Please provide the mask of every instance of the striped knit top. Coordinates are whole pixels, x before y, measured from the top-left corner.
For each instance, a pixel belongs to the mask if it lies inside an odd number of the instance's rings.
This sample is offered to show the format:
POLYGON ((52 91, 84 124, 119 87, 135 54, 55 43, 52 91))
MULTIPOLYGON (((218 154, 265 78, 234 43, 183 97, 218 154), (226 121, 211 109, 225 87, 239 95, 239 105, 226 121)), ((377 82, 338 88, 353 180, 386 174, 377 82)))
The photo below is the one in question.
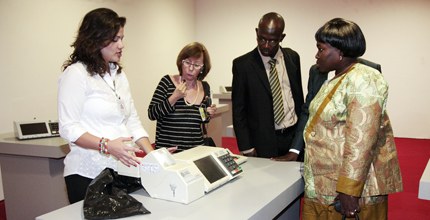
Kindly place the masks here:
MULTIPOLYGON (((167 147, 178 147, 178 150, 185 150, 203 144, 203 136, 201 127, 202 119, 199 111, 199 107, 206 107, 206 103, 200 103, 190 106, 186 105, 185 100, 182 98, 177 101, 172 107, 167 99, 173 94, 173 93, 176 88, 169 75, 164 75, 160 81, 154 93, 148 109, 148 116, 150 120, 157 120, 156 131, 156 148, 167 147)), ((204 81, 202 82, 206 96, 210 96, 209 84, 204 81)))

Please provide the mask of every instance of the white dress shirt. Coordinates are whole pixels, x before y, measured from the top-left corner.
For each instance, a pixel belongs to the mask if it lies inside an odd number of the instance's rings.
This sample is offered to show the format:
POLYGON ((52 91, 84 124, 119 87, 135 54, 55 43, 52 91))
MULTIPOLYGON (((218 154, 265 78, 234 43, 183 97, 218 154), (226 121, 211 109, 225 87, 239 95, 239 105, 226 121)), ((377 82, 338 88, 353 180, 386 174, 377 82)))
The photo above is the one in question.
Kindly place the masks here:
POLYGON ((148 137, 147 133, 142 126, 134 105, 131 95, 128 81, 124 72, 117 74, 117 67, 111 64, 111 74, 106 73, 103 78, 97 74, 93 76, 89 75, 84 64, 79 62, 69 66, 61 75, 59 79, 58 96, 58 110, 60 135, 69 142, 70 150, 64 161, 65 167, 64 172, 64 176, 75 174, 90 178, 95 178, 104 168, 108 167, 116 170, 117 159, 112 156, 107 157, 92 149, 88 149, 78 146, 73 142, 86 132, 96 136, 108 138, 112 140, 121 137, 133 137, 133 142, 142 137, 148 137))
MULTIPOLYGON (((275 122, 275 129, 287 128, 296 124, 298 118, 295 112, 295 106, 290 84, 286 68, 282 51, 279 49, 274 58, 277 61, 275 66, 278 73, 279 81, 281 86, 283 101, 284 113, 285 117, 279 126, 275 122)), ((273 58, 264 56, 260 53, 263 63, 264 63, 268 79, 270 78, 270 65, 268 62, 273 58)))

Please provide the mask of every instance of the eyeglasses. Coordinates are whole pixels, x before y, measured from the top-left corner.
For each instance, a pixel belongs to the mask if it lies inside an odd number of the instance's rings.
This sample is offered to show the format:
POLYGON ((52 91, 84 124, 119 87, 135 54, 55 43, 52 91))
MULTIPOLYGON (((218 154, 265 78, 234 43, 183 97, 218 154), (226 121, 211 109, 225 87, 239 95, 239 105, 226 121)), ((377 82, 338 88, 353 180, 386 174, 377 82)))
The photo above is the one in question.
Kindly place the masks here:
POLYGON ((279 39, 273 40, 274 39, 270 40, 269 40, 259 35, 257 35, 257 40, 259 44, 264 44, 268 43, 270 46, 274 46, 279 45, 277 44, 281 41, 279 39))
POLYGON ((204 66, 203 64, 199 64, 193 63, 188 60, 182 60, 183 65, 184 65, 189 68, 191 66, 193 66, 194 69, 199 70, 204 66))

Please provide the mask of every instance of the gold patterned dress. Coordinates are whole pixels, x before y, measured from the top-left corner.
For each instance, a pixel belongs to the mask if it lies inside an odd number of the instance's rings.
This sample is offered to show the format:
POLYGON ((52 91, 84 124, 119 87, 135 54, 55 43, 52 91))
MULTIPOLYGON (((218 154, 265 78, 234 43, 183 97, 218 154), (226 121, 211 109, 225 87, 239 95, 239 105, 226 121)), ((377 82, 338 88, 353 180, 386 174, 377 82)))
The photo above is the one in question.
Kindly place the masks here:
POLYGON ((311 103, 309 109, 309 119, 305 129, 304 135, 306 146, 304 165, 305 197, 315 202, 327 205, 333 202, 339 191, 352 196, 361 197, 360 204, 369 205, 385 199, 387 194, 402 191, 402 181, 392 129, 386 110, 388 91, 388 86, 381 73, 370 67, 357 63, 350 70, 341 77, 337 77, 325 83, 311 103), (327 105, 317 114, 319 107, 337 83, 339 83, 327 105))

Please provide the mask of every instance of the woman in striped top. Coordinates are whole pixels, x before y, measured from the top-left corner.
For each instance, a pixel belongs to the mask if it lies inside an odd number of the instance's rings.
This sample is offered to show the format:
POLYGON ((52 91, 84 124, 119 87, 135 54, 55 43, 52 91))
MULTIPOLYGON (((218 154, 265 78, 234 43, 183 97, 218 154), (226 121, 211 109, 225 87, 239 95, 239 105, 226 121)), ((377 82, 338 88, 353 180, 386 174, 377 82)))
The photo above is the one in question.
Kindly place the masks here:
POLYGON ((179 150, 185 150, 203 144, 203 135, 201 127, 202 123, 208 122, 211 115, 215 114, 216 110, 216 106, 210 102, 210 91, 209 84, 203 80, 207 75, 211 68, 210 58, 205 46, 198 42, 194 42, 185 46, 178 55, 176 63, 179 73, 178 75, 166 75, 162 77, 154 93, 150 104, 148 108, 148 115, 150 120, 157 120, 156 133, 156 148, 164 147, 179 150))

